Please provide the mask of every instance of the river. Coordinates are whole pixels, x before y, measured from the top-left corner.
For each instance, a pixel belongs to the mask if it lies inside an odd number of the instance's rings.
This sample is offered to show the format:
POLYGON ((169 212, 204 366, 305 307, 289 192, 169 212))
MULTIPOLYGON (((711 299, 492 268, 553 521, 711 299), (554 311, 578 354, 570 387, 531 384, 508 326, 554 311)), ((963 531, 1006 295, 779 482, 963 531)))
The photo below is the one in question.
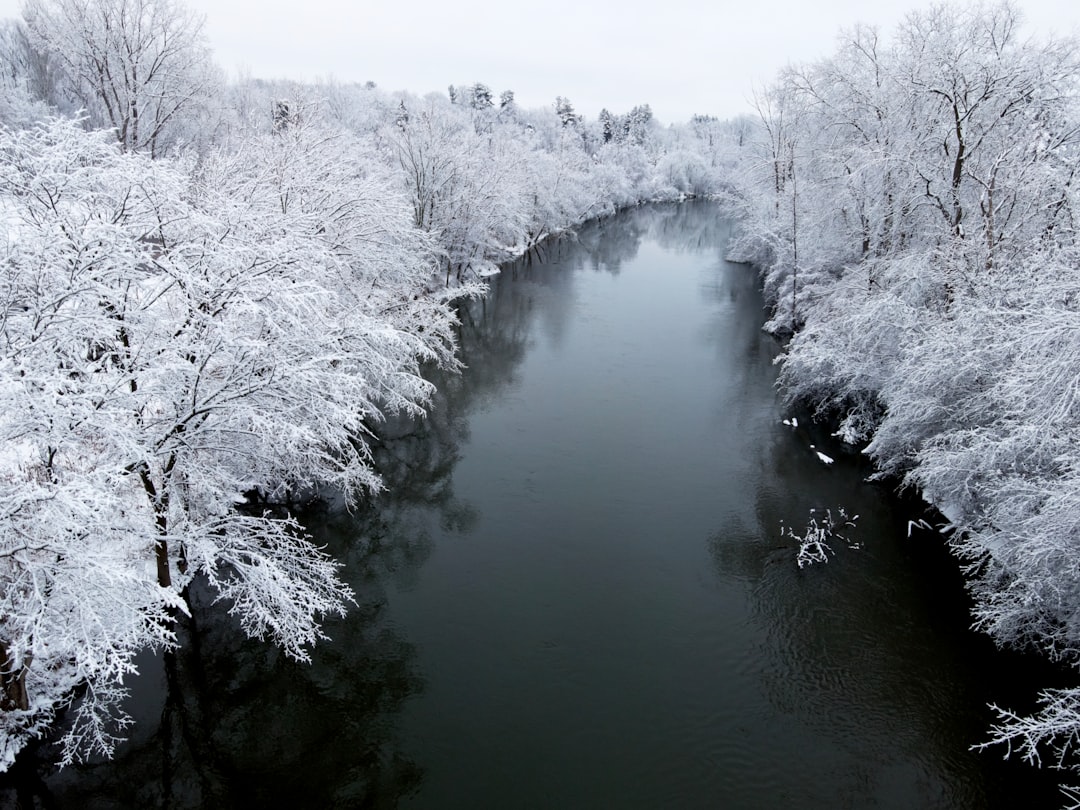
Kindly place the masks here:
POLYGON ((936 538, 924 532, 907 537, 908 515, 886 490, 865 482, 867 465, 810 428, 785 426, 774 388, 777 344, 761 332, 762 304, 752 269, 722 260, 730 227, 707 202, 640 208, 601 222, 503 270, 486 297, 462 309, 461 375, 435 375, 440 391, 428 419, 387 424, 375 452, 388 492, 354 515, 330 506, 307 517, 314 536, 344 562, 359 603, 344 620, 329 622, 311 665, 295 664, 267 645, 244 638, 223 610, 197 589, 182 651, 172 660, 144 656, 129 708, 137 723, 114 761, 54 770, 22 759, 21 789, 61 807, 123 807, 678 808, 978 808, 1057 805, 1052 779, 995 751, 973 752, 992 718, 986 703, 1031 701, 1030 668, 969 631, 962 584, 936 538), (828 562, 801 569, 781 525, 803 528, 811 509, 842 508, 860 517, 828 562))

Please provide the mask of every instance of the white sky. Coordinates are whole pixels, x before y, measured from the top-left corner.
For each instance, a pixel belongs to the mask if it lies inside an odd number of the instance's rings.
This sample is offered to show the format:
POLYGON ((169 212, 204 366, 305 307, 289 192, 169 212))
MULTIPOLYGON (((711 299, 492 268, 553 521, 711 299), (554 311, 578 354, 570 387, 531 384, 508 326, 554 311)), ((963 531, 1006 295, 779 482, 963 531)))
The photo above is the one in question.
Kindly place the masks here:
MULTIPOLYGON (((188 5, 206 16, 206 32, 219 64, 233 75, 244 68, 256 77, 306 79, 332 77, 344 81, 374 81, 385 91, 445 92, 448 85, 484 82, 497 94, 511 88, 520 107, 550 105, 558 94, 570 98, 578 112, 593 119, 603 106, 618 114, 646 102, 663 124, 684 121, 697 112, 727 117, 750 111, 752 89, 770 81, 783 65, 831 55, 839 29, 864 21, 889 33, 908 10, 929 5, 921 0, 712 0, 548 0, 526 4, 509 0, 408 0, 392 3, 376 0, 188 0, 188 5)), ((1017 0, 1032 34, 1080 32, 1080 0, 1017 0)), ((0 17, 19 16, 22 0, 0 0, 0 17)))

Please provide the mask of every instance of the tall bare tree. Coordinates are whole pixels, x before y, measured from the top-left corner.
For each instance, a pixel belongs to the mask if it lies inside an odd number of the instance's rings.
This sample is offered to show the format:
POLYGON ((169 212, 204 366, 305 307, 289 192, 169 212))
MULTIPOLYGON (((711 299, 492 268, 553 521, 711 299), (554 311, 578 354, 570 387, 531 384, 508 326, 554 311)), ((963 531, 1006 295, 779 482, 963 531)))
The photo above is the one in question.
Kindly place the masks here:
POLYGON ((145 151, 155 156, 168 147, 182 113, 197 106, 208 93, 215 74, 203 33, 203 19, 173 0, 28 0, 23 13, 36 48, 53 55, 64 68, 67 89, 73 100, 86 109, 91 125, 113 128, 125 151, 145 151))

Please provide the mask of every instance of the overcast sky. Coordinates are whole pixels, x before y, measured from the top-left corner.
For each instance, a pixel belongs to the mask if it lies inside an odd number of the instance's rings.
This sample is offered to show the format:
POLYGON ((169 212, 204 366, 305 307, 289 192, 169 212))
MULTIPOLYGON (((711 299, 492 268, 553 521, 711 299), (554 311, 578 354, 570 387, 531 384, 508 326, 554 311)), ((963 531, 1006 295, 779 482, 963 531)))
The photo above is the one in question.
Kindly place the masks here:
MULTIPOLYGON (((570 98, 578 111, 593 119, 603 106, 617 113, 648 102, 662 123, 682 122, 697 112, 727 117, 748 111, 753 88, 767 82, 788 62, 806 62, 832 53, 838 31, 859 21, 875 25, 887 34, 908 10, 929 5, 915 0, 746 0, 706 3, 701 0, 585 0, 549 0, 527 3, 504 0, 303 0, 188 0, 188 5, 206 15, 206 32, 219 64, 233 75, 242 68, 257 77, 307 79, 331 76, 342 81, 374 81, 384 90, 407 90, 415 93, 444 92, 449 84, 487 83, 496 94, 510 88, 522 107, 550 105, 558 94, 570 98)), ((1032 34, 1069 33, 1080 29, 1080 0, 1018 0, 1032 34)), ((22 0, 0 0, 0 16, 18 16, 22 0)))

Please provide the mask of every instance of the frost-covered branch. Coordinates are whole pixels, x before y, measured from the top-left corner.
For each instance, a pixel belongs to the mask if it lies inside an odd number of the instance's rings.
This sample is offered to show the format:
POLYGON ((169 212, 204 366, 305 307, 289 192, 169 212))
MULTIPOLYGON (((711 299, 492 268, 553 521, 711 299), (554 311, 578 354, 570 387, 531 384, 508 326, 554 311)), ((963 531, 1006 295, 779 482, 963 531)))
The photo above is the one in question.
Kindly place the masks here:
POLYGON ((796 558, 799 569, 815 563, 828 562, 828 556, 835 554, 829 542, 839 540, 851 548, 859 548, 860 544, 851 540, 847 535, 847 530, 854 529, 859 516, 849 517, 843 507, 838 507, 834 516, 832 509, 821 510, 811 509, 806 527, 797 533, 791 526, 781 526, 781 535, 798 543, 796 558))

